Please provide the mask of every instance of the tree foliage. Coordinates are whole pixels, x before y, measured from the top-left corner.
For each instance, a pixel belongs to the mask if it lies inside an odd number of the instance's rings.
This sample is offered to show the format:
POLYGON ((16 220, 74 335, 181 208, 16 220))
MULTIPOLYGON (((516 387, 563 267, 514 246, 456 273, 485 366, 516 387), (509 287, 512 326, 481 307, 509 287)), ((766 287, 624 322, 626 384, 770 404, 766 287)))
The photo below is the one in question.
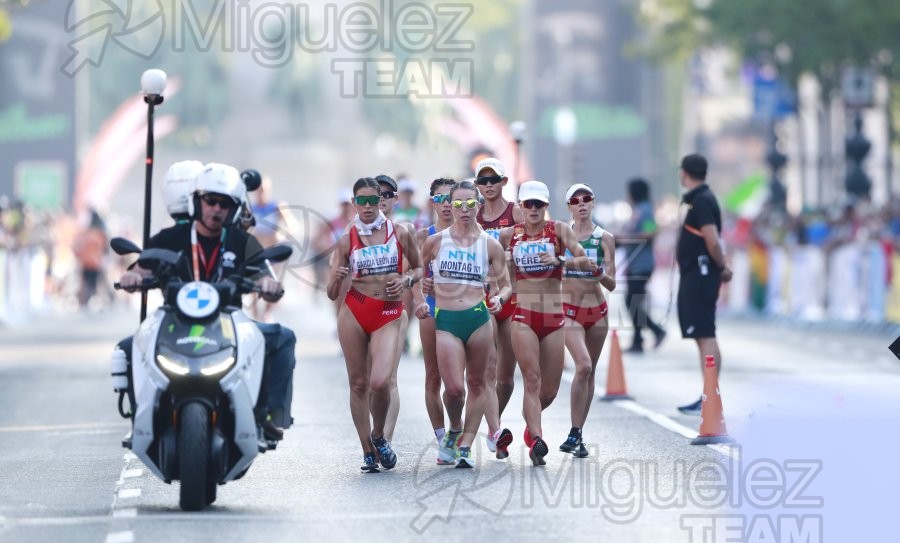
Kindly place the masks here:
POLYGON ((781 75, 794 83, 802 72, 814 74, 828 90, 835 88, 840 80, 841 68, 849 65, 874 68, 894 81, 899 73, 896 66, 900 59, 900 39, 896 36, 900 24, 900 3, 895 0, 818 0, 814 2, 790 0, 642 0, 639 17, 651 31, 652 41, 644 51, 658 58, 683 55, 703 46, 727 45, 749 60, 776 62, 781 75))

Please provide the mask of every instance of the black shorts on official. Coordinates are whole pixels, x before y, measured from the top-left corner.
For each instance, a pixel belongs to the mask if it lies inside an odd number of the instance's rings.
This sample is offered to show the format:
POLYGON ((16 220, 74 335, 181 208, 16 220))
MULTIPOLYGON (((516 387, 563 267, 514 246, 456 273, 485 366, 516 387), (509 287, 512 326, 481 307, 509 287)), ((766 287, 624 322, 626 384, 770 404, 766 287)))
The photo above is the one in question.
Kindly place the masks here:
POLYGON ((721 284, 721 277, 719 272, 713 270, 709 275, 703 276, 696 269, 681 275, 677 301, 678 315, 683 338, 715 338, 715 319, 716 305, 721 284))

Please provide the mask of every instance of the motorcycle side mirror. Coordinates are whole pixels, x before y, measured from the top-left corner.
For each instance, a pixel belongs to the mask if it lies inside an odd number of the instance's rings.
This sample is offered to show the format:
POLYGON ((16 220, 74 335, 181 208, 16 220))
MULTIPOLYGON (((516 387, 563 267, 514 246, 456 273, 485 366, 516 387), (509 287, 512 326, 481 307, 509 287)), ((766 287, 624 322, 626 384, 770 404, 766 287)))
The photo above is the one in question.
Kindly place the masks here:
POLYGON ((115 237, 110 240, 110 247, 116 254, 121 255, 141 253, 141 249, 134 243, 127 239, 120 237, 115 237))
POLYGON ((261 267, 266 260, 268 260, 273 263, 281 262, 288 259, 291 255, 293 250, 288 244, 278 244, 267 248, 258 253, 248 260, 245 265, 247 267, 261 267))
POLYGON ((248 169, 241 172, 241 177, 243 181, 248 192, 252 192, 257 190, 261 185, 262 181, 261 174, 257 170, 253 169, 248 169))

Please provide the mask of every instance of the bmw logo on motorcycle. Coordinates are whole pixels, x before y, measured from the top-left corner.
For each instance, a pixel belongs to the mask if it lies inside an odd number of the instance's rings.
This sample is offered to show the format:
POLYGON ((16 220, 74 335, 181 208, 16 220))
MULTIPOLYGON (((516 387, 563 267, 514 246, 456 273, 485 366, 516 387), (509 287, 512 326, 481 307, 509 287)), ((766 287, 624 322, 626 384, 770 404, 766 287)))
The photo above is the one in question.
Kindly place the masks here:
POLYGON ((180 311, 187 316, 193 318, 203 318, 208 316, 218 309, 219 305, 219 295, 216 289, 212 287, 209 283, 198 281, 188 283, 181 287, 177 295, 177 306, 180 311))

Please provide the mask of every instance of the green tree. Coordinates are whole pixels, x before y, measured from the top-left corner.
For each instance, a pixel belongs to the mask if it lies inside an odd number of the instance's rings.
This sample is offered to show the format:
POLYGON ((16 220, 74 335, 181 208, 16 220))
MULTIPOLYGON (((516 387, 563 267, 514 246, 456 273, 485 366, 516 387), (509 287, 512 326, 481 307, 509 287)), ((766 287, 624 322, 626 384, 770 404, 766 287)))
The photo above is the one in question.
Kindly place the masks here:
POLYGON ((818 0, 814 3, 777 0, 646 0, 641 3, 640 18, 651 30, 653 39, 645 51, 659 58, 672 57, 691 52, 698 47, 713 45, 727 45, 746 58, 756 60, 772 58, 778 48, 790 52, 790 61, 779 66, 780 75, 794 82, 800 74, 808 72, 818 77, 824 85, 834 87, 839 81, 841 68, 848 65, 874 67, 892 80, 896 71, 892 59, 900 60, 900 42, 895 33, 900 26, 900 4, 894 0, 872 0, 862 3, 851 0, 818 0))
POLYGON ((900 41, 897 37, 897 30, 900 26, 900 3, 895 0, 819 0, 812 2, 785 0, 642 0, 638 16, 648 30, 650 40, 640 48, 644 54, 661 60, 684 58, 701 46, 727 45, 747 60, 776 63, 780 76, 795 86, 800 75, 806 73, 814 75, 822 85, 826 96, 839 88, 842 69, 851 66, 871 68, 888 78, 891 83, 894 97, 892 108, 895 130, 900 127, 897 95, 900 85, 900 41))

